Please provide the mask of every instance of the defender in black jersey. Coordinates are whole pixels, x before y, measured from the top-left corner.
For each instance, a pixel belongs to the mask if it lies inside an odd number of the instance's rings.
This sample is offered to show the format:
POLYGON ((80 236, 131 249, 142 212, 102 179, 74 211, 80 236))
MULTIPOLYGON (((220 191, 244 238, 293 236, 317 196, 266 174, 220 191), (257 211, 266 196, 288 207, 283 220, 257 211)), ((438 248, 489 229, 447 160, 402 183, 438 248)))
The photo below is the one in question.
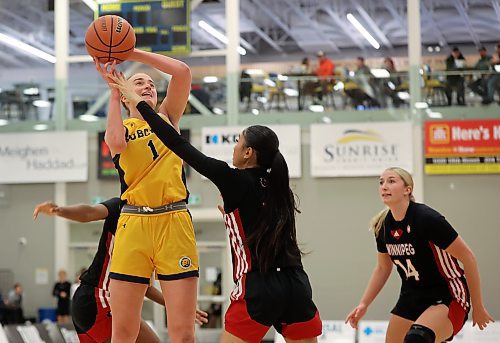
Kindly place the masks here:
POLYGON ((116 86, 129 101, 136 106, 153 131, 164 144, 193 168, 211 180, 220 190, 224 203, 224 220, 230 238, 233 267, 233 278, 236 285, 231 295, 231 304, 225 316, 225 329, 221 342, 260 342, 270 327, 274 326, 285 338, 293 340, 315 339, 322 331, 322 325, 317 308, 312 300, 312 290, 307 276, 302 267, 300 250, 297 245, 295 226, 295 200, 289 185, 288 167, 279 149, 279 142, 275 133, 267 127, 251 126, 241 133, 233 154, 233 164, 236 168, 229 167, 226 162, 207 157, 195 148, 136 94, 122 75, 108 74, 116 82, 116 86))
POLYGON ((473 253, 463 240, 442 215, 424 204, 415 203, 412 195, 413 181, 410 174, 401 168, 389 168, 381 175, 379 191, 383 201, 389 207, 373 218, 372 225, 375 233, 378 253, 378 262, 359 305, 347 316, 346 321, 355 327, 387 280, 392 270, 392 264, 396 265, 402 281, 400 297, 396 305, 393 309, 387 333, 386 342, 424 343, 451 340, 461 329, 466 321, 470 308, 470 297, 473 304, 473 323, 483 329, 492 319, 482 302, 477 265, 473 253), (468 276, 470 291, 466 280, 464 275, 468 276), (463 263, 464 269, 459 265, 458 260, 463 263))
MULTIPOLYGON (((35 207, 34 218, 40 213, 55 215, 79 222, 90 222, 104 219, 103 228, 99 242, 97 251, 91 264, 88 268, 80 277, 81 283, 73 296, 71 309, 73 323, 78 334, 79 340, 84 343, 105 342, 111 338, 112 319, 109 303, 109 267, 117 224, 120 213, 120 198, 115 197, 94 206, 86 205, 60 206, 50 202, 41 203, 35 207)), ((148 324, 142 321, 140 327, 140 331, 137 342, 162 342, 148 324)), ((157 303, 164 305, 163 298, 160 292, 153 287, 149 287, 146 296, 157 303)), ((196 322, 200 324, 207 322, 206 318, 207 314, 202 311, 197 311, 196 322)))

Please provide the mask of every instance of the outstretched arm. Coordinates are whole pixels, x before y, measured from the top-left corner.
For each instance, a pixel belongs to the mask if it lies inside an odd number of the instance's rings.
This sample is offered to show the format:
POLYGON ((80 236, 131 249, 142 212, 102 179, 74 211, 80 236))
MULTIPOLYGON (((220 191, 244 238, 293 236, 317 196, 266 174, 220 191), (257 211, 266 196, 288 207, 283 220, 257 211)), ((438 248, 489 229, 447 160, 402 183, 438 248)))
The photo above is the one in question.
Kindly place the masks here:
POLYGON ((127 59, 150 65, 156 69, 172 76, 168 86, 166 96, 159 108, 159 112, 167 115, 173 126, 177 128, 181 117, 184 112, 190 92, 192 78, 190 68, 183 62, 170 57, 154 53, 134 49, 133 53, 127 59))
POLYGON ((486 309, 483 303, 481 288, 480 283, 480 279, 477 262, 475 255, 462 238, 459 235, 446 250, 450 254, 462 262, 464 269, 465 275, 467 279, 471 297, 472 305, 472 314, 473 326, 478 325, 479 329, 483 330, 490 322, 495 322, 486 309))
POLYGON ((107 74, 115 82, 111 85, 120 90, 121 94, 130 102, 131 106, 136 106, 146 122, 150 125, 151 129, 166 146, 187 163, 201 174, 208 178, 225 194, 224 189, 233 188, 240 186, 235 180, 236 174, 235 170, 231 168, 223 161, 211 158, 205 155, 193 146, 178 133, 176 129, 153 110, 139 95, 134 92, 133 87, 130 81, 126 80, 122 73, 107 74))
POLYGON ((386 253, 377 253, 378 259, 377 264, 373 271, 365 291, 357 307, 352 310, 347 316, 345 320, 346 325, 348 322, 352 327, 357 329, 359 320, 365 315, 369 306, 379 293, 387 281, 392 271, 392 262, 389 255, 386 253))
POLYGON ((92 205, 94 206, 82 204, 67 206, 59 206, 52 202, 44 202, 36 206, 33 213, 33 220, 37 219, 38 214, 42 213, 46 215, 55 216, 59 216, 71 220, 83 223, 106 219, 109 213, 107 208, 102 204, 92 205))
POLYGON ((94 59, 96 69, 106 83, 109 87, 111 92, 109 101, 109 105, 107 117, 107 126, 105 134, 105 141, 109 148, 113 158, 116 154, 120 154, 125 149, 127 145, 125 137, 125 129, 121 115, 120 98, 121 96, 119 90, 111 86, 112 80, 106 75, 115 72, 115 62, 109 62, 103 65, 100 64, 97 59, 94 59))

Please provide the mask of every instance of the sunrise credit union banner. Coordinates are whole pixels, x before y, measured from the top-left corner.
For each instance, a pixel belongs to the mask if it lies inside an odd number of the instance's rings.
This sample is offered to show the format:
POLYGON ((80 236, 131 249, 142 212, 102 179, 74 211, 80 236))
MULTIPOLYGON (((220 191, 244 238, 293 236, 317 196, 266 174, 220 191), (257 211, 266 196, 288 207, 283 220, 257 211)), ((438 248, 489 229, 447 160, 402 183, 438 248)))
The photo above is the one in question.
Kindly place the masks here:
POLYGON ((326 124, 313 124, 310 131, 311 163, 311 176, 316 177, 346 177, 369 176, 379 176, 387 167, 401 167, 412 173, 413 169, 412 126, 410 122, 371 122, 363 123, 326 124))
POLYGON ((484 120, 431 121, 426 121, 424 126, 425 134, 425 172, 428 174, 477 174, 500 173, 500 119, 486 119, 484 120))

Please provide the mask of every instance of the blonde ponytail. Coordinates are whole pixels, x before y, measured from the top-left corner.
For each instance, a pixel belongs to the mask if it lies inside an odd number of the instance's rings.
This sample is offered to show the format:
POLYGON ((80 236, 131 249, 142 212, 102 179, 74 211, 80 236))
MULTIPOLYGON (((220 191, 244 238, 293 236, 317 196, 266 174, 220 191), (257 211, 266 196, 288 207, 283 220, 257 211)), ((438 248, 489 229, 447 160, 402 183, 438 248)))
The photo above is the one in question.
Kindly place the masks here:
POLYGON ((370 226, 371 230, 373 230, 376 237, 378 237, 378 235, 380 231, 384 224, 386 218, 389 211, 389 208, 385 208, 373 217, 370 221, 370 226))

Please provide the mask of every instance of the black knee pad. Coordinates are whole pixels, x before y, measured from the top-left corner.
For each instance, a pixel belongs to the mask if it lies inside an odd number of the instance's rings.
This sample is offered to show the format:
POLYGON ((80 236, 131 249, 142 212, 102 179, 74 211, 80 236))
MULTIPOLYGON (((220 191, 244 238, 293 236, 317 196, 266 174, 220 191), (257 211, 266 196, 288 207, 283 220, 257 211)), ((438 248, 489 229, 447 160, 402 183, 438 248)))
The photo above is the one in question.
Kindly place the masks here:
POLYGON ((417 324, 413 324, 410 329, 406 335, 404 339, 404 343, 435 343, 435 333, 429 328, 422 325, 417 324))

